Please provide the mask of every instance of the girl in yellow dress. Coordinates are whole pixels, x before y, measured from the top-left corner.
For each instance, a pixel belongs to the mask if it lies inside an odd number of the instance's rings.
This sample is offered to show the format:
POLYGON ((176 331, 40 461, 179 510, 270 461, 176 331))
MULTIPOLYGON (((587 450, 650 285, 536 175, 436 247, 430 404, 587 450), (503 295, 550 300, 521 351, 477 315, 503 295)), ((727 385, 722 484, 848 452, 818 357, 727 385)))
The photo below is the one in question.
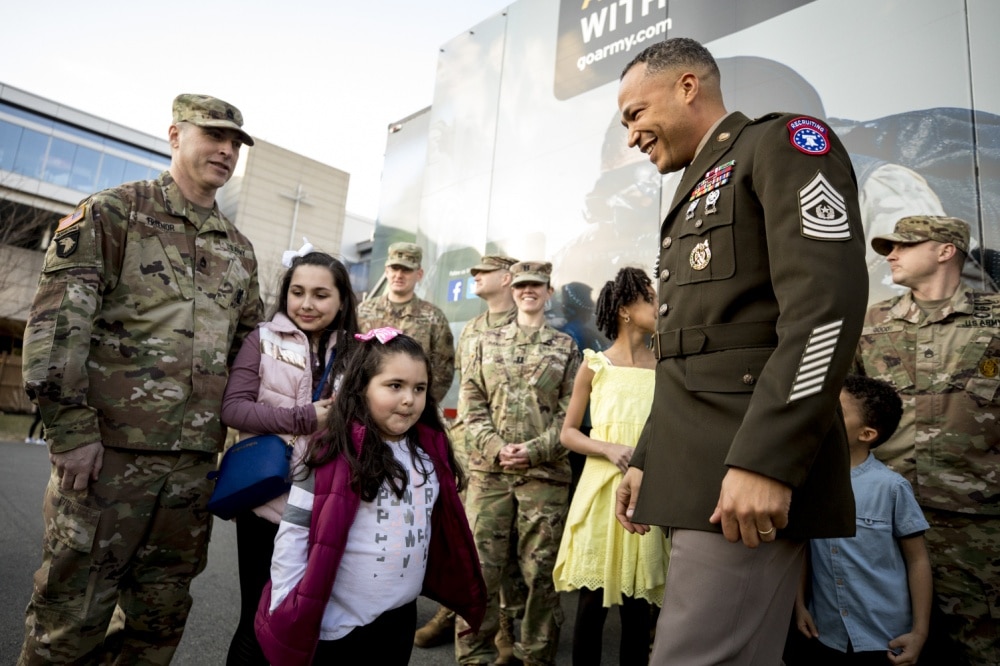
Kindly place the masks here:
POLYGON ((659 607, 662 602, 669 545, 659 528, 644 536, 627 533, 614 517, 615 491, 627 467, 652 405, 655 359, 645 342, 655 330, 656 296, 649 277, 639 268, 624 268, 601 289, 595 312, 597 326, 613 343, 605 352, 584 351, 585 361, 576 375, 572 396, 561 434, 561 442, 566 448, 588 456, 571 504, 553 574, 557 591, 580 590, 573 642, 573 665, 600 664, 603 628, 609 606, 618 605, 622 626, 619 664, 648 664, 649 647, 655 619, 651 606, 659 607), (589 436, 579 429, 589 404, 592 426, 589 436))

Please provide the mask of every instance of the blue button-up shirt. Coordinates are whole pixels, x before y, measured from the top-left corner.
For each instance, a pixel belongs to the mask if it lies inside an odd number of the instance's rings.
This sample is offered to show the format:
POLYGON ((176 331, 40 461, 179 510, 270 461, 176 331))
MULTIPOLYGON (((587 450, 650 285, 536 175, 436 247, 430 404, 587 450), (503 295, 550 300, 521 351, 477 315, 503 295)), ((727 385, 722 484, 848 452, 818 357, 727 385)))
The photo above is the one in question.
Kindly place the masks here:
POLYGON ((929 527, 915 499, 910 483, 870 455, 864 462, 851 470, 852 485, 856 501, 857 533, 853 538, 817 539, 810 542, 812 595, 810 610, 819 632, 819 640, 829 647, 846 652, 850 642, 856 652, 888 650, 888 641, 913 629, 906 565, 896 539, 918 535, 929 527))

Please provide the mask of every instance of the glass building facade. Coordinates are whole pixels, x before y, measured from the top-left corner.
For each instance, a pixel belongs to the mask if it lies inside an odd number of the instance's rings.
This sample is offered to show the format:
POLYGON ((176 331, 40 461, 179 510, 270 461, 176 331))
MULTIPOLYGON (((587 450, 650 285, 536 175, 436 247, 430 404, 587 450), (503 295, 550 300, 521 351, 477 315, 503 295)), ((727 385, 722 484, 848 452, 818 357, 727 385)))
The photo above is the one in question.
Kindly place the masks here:
POLYGON ((8 172, 86 194, 130 181, 152 178, 169 166, 169 156, 128 144, 93 131, 89 131, 0 100, 0 173, 8 172))

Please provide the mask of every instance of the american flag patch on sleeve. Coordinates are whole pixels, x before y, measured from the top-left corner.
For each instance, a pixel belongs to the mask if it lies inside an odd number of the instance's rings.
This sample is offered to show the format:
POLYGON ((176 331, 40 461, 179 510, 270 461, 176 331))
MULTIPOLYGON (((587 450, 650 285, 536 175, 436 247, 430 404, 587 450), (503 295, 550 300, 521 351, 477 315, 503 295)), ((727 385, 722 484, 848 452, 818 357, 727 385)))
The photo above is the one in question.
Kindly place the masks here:
POLYGON ((56 232, 57 234, 69 228, 77 223, 84 218, 86 211, 86 205, 83 204, 78 207, 70 214, 65 216, 59 220, 56 232))

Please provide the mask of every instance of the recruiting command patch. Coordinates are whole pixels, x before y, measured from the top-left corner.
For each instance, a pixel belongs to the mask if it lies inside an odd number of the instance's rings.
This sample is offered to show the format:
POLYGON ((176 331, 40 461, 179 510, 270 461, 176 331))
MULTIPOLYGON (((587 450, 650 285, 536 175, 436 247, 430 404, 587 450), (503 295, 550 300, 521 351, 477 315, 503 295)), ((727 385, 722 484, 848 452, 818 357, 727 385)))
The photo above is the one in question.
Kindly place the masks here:
POLYGON ((787 122, 790 141, 793 146, 801 152, 808 155, 822 155, 827 153, 831 147, 828 137, 829 131, 826 126, 814 119, 806 117, 799 117, 787 122))

